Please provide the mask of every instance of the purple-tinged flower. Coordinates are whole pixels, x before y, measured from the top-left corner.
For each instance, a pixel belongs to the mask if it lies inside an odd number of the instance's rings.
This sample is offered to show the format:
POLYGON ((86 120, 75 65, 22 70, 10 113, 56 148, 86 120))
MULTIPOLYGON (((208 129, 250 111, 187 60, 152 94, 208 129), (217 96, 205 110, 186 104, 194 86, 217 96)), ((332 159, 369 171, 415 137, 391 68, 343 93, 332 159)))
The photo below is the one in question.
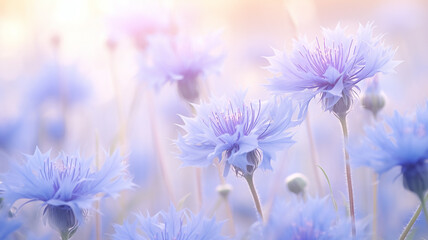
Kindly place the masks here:
POLYGON ((359 89, 356 84, 365 79, 372 77, 377 73, 381 72, 386 73, 392 72, 394 68, 400 62, 391 60, 396 52, 389 47, 384 46, 381 36, 373 36, 373 27, 371 23, 364 26, 360 25, 359 29, 356 35, 349 35, 345 34, 345 29, 338 25, 335 30, 323 29, 324 40, 317 39, 313 42, 309 42, 304 38, 298 40, 294 42, 294 49, 292 53, 288 54, 275 50, 275 56, 267 58, 270 64, 268 68, 271 72, 278 74, 278 76, 272 78, 268 88, 277 93, 290 93, 296 98, 300 100, 303 108, 307 109, 310 100, 319 94, 325 110, 332 111, 337 115, 341 116, 346 115, 359 89))
POLYGON ((394 116, 386 119, 384 123, 378 123, 375 127, 366 129, 366 136, 361 146, 349 145, 351 160, 357 165, 363 165, 371 167, 377 172, 381 174, 395 167, 401 167, 401 172, 403 176, 403 184, 405 188, 417 194, 419 198, 423 198, 424 194, 428 188, 428 101, 426 107, 418 110, 415 117, 406 116, 402 116, 395 112, 394 116))
MULTIPOLYGON (((332 204, 325 198, 308 198, 307 202, 298 201, 296 197, 291 202, 287 203, 283 202, 277 202, 268 221, 265 225, 260 225, 263 223, 256 223, 253 227, 250 239, 259 240, 257 239, 272 240, 281 240, 285 239, 292 240, 332 240, 353 239, 351 233, 351 223, 344 213, 335 211, 332 204)), ((365 239, 365 231, 359 231, 359 235, 354 239, 365 239)))
POLYGON ((26 155, 27 161, 23 166, 11 161, 11 169, 6 173, 2 175, 4 193, 3 195, 5 203, 11 205, 20 199, 24 199, 28 200, 25 204, 36 201, 42 202, 43 212, 52 228, 58 230, 62 237, 67 237, 67 239, 76 231, 78 226, 83 222, 83 217, 86 211, 92 209, 93 202, 99 199, 96 194, 103 194, 106 196, 116 197, 121 190, 133 188, 133 184, 126 173, 126 169, 127 165, 123 164, 123 160, 116 151, 113 155, 107 157, 102 167, 97 171, 91 159, 84 159, 77 155, 71 155, 61 154, 55 159, 50 159, 50 152, 42 153, 37 147, 34 155, 26 155))
POLYGON ((142 64, 141 78, 150 82, 152 86, 158 89, 166 83, 173 83, 177 82, 178 90, 179 94, 185 99, 192 102, 199 98, 200 90, 200 78, 203 78, 212 73, 219 71, 224 55, 218 52, 219 42, 219 34, 215 33, 203 38, 198 38, 181 33, 174 36, 170 36, 158 35, 150 39, 148 50, 148 61, 142 64))
POLYGON ((221 234, 222 223, 215 222, 215 219, 208 219, 203 217, 202 214, 194 215, 189 211, 185 210, 177 211, 172 204, 168 212, 162 211, 152 217, 148 214, 147 218, 140 214, 136 215, 138 220, 130 224, 127 220, 123 225, 115 225, 114 227, 116 232, 113 236, 113 239, 118 240, 122 240, 126 239, 133 240, 222 240, 229 239, 221 234))
POLYGON ((297 124, 292 118, 294 111, 292 104, 288 99, 279 98, 264 102, 259 101, 251 102, 244 102, 245 94, 238 94, 232 99, 221 98, 219 99, 211 99, 211 103, 204 103, 200 105, 195 105, 196 113, 196 117, 192 118, 182 117, 184 124, 182 127, 188 134, 180 136, 176 143, 182 152, 180 157, 185 166, 209 166, 215 158, 221 160, 224 153, 225 170, 223 174, 227 175, 231 165, 236 173, 242 175, 250 175, 259 167, 263 169, 271 169, 271 160, 274 156, 276 151, 287 149, 294 143, 288 130, 297 124))

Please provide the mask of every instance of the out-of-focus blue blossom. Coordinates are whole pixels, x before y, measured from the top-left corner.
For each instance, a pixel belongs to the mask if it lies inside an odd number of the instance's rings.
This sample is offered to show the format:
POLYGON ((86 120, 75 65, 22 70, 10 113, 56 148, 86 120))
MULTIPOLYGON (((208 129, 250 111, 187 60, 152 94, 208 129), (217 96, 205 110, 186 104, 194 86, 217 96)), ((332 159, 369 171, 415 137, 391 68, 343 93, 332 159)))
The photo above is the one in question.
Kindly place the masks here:
POLYGON ((130 179, 125 172, 127 165, 123 164, 123 160, 117 152, 107 157, 102 167, 96 172, 91 159, 84 159, 79 156, 61 154, 55 159, 50 159, 50 152, 43 153, 37 148, 33 155, 26 155, 27 162, 23 165, 11 162, 11 169, 6 173, 2 175, 4 194, 3 193, 5 203, 9 205, 20 199, 27 199, 27 203, 35 201, 41 201, 44 208, 44 214, 47 218, 50 225, 62 234, 71 235, 83 221, 84 213, 92 208, 93 202, 100 198, 95 195, 101 193, 105 195, 114 197, 118 196, 119 191, 131 188, 133 185, 130 179))
POLYGON ((222 240, 229 239, 221 234, 222 223, 215 222, 215 219, 208 219, 203 217, 202 214, 194 215, 190 212, 185 210, 177 211, 172 204, 168 212, 162 211, 152 217, 149 214, 146 218, 142 215, 137 215, 137 221, 130 223, 127 221, 122 225, 115 225, 114 227, 116 232, 113 237, 113 239, 121 240, 125 239, 148 240, 222 240))
MULTIPOLYGON (((8 236, 15 231, 20 228, 21 224, 19 221, 9 219, 8 212, 3 209, 1 209, 2 207, 1 199, 0 197, 0 239, 9 239, 8 236)), ((1 191, 0 189, 0 193, 1 195, 1 191)))
MULTIPOLYGON (((351 227, 351 223, 347 217, 334 209, 332 204, 325 198, 321 199, 317 198, 309 198, 306 202, 298 201, 296 197, 288 203, 282 202, 277 202, 267 223, 262 227, 260 222, 253 225, 250 239, 255 240, 261 239, 268 240, 281 240, 285 239, 292 240, 333 240, 352 239, 351 227)), ((364 231, 360 231, 356 239, 364 239, 363 235, 365 235, 364 231)))
POLYGON ((382 40, 382 36, 373 36, 373 27, 371 23, 364 26, 360 25, 359 29, 356 35, 347 35, 344 28, 338 25, 335 30, 323 29, 324 40, 316 40, 312 42, 308 42, 305 38, 300 39, 294 42, 294 51, 290 54, 275 50, 275 55, 267 58, 270 64, 268 68, 271 72, 278 74, 278 76, 272 78, 269 87, 272 91, 279 93, 290 93, 296 98, 300 100, 304 109, 306 109, 311 99, 320 93, 324 110, 332 111, 338 115, 342 115, 346 114, 350 107, 354 98, 357 94, 356 90, 360 89, 355 85, 363 80, 373 76, 377 73, 381 72, 386 73, 392 72, 394 67, 400 62, 391 60, 396 52, 392 49, 385 46, 382 40))
POLYGON ((385 123, 378 123, 375 127, 366 129, 366 137, 360 146, 353 145, 349 145, 351 160, 358 165, 365 165, 370 167, 380 174, 385 172, 395 167, 401 167, 401 172, 403 175, 403 183, 405 188, 415 193, 421 198, 428 188, 428 102, 424 108, 418 110, 415 117, 407 116, 402 116, 396 112, 392 117, 386 119, 385 123))
POLYGON ((83 101, 89 96, 90 88, 87 80, 80 74, 75 66, 63 66, 54 62, 50 62, 43 66, 40 72, 30 85, 28 96, 28 105, 37 107, 50 100, 64 104, 71 105, 83 101))
POLYGON ((227 175, 231 165, 236 173, 242 175, 247 175, 252 174, 257 167, 264 169, 272 169, 270 161, 274 156, 276 151, 287 149, 294 143, 289 132, 289 128, 294 126, 298 123, 292 120, 294 109, 290 100, 281 98, 273 99, 270 101, 264 102, 258 101, 249 103, 245 102, 245 94, 238 94, 232 99, 221 98, 217 99, 211 99, 211 103, 204 103, 200 105, 195 105, 196 113, 196 117, 192 118, 182 117, 184 124, 182 127, 188 134, 180 136, 176 142, 182 153, 180 157, 185 166, 209 166, 215 158, 222 159, 223 153, 225 157, 225 170, 224 174, 227 175))
POLYGON ((203 38, 197 38, 181 33, 174 36, 158 35, 151 38, 149 42, 148 53, 149 61, 142 64, 141 77, 144 80, 150 81, 153 86, 158 89, 166 83, 172 83, 177 82, 179 92, 182 97, 190 101, 196 100, 199 96, 199 78, 204 77, 211 73, 217 72, 224 57, 218 50, 219 44, 219 33, 215 33, 203 38))

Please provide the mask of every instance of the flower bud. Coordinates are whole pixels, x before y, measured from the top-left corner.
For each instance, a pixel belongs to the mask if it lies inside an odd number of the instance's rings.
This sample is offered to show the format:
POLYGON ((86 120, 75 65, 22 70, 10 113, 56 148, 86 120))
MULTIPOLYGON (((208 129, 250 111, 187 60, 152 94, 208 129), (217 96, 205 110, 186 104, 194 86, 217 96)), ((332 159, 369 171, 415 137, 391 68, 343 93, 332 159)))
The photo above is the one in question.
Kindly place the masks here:
POLYGON ((365 93, 362 98, 362 104, 364 108, 370 111, 376 116, 379 111, 385 106, 385 98, 384 94, 380 91, 379 86, 378 79, 377 75, 372 79, 374 80, 369 81, 367 89, 365 93))
POLYGON ((303 174, 299 173, 296 173, 292 174, 285 179, 285 182, 289 191, 290 191, 297 195, 306 193, 305 192, 305 189, 307 185, 308 180, 307 179, 303 174))
POLYGON ((233 189, 233 187, 229 184, 222 184, 218 186, 217 185, 216 191, 218 192, 221 197, 226 198, 227 198, 229 194, 233 189))
POLYGON ((67 237, 66 239, 70 238, 74 233, 77 229, 78 223, 72 210, 70 206, 64 205, 57 206, 51 205, 47 205, 44 211, 44 215, 46 215, 50 226, 55 229, 63 236, 67 237))

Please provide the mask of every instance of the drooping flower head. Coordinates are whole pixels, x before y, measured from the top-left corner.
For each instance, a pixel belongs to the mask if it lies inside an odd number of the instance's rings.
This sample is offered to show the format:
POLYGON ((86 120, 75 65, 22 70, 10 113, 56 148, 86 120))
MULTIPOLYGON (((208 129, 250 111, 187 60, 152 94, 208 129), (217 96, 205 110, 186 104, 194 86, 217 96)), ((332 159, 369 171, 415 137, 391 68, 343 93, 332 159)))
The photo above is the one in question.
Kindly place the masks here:
POLYGON ((2 176, 4 192, 4 202, 10 205, 21 199, 29 200, 26 203, 37 201, 41 202, 44 208, 43 213, 52 227, 60 232, 60 234, 69 237, 76 231, 78 226, 83 222, 84 213, 93 208, 92 203, 98 199, 97 194, 101 193, 107 196, 117 197, 120 190, 128 189, 133 186, 125 171, 127 166, 122 163, 122 159, 116 151, 113 155, 107 157, 102 167, 97 172, 92 160, 82 158, 78 155, 71 155, 61 154, 55 159, 50 159, 50 152, 43 153, 37 148, 34 155, 26 155, 26 162, 23 166, 12 161, 10 170, 2 176))
POLYGON ((219 42, 219 33, 214 33, 206 37, 202 38, 187 35, 182 32, 174 36, 159 35, 150 39, 148 51, 149 59, 148 63, 143 63, 142 67, 141 76, 144 80, 150 81, 155 88, 159 88, 166 83, 173 83, 177 82, 178 90, 181 96, 185 99, 192 102, 199 98, 200 87, 199 84, 200 78, 203 78, 210 74, 218 71, 223 58, 223 54, 218 52, 219 42))
POLYGON ((279 75, 271 79, 271 83, 268 87, 273 91, 280 93, 291 93, 302 102, 303 107, 307 108, 309 101, 317 95, 321 96, 322 103, 325 110, 332 111, 337 115, 346 115, 359 88, 355 85, 363 80, 371 77, 380 72, 387 73, 391 72, 398 62, 392 60, 395 51, 390 48, 385 46, 382 40, 382 36, 373 36, 373 27, 371 23, 364 26, 360 25, 358 32, 354 35, 347 35, 344 28, 339 25, 333 30, 327 29, 323 29, 323 39, 317 39, 313 42, 309 42, 303 38, 294 42, 294 50, 289 54, 278 51, 275 51, 275 56, 267 58, 270 64, 268 70, 279 75))
POLYGON ((116 232, 113 236, 113 239, 118 240, 130 239, 135 240, 222 240, 229 239, 221 235, 222 223, 215 222, 215 219, 208 219, 203 217, 202 214, 194 215, 189 211, 185 210, 177 211, 172 204, 168 212, 162 211, 152 217, 149 215, 146 217, 140 214, 136 215, 138 219, 132 223, 127 221, 122 225, 115 225, 114 227, 116 232))
MULTIPOLYGON (((255 229, 250 239, 281 240, 285 239, 292 240, 333 240, 352 239, 351 228, 351 223, 345 215, 336 211, 326 197, 322 199, 309 197, 306 202, 298 201, 296 197, 288 203, 282 202, 277 202, 267 223, 261 226, 258 222, 253 227, 255 229)), ((363 239, 364 231, 358 231, 360 232, 355 239, 363 239)))
POLYGON ((357 165, 363 165, 371 167, 377 172, 381 174, 395 167, 401 167, 401 172, 403 176, 403 184, 405 188, 413 192, 422 198, 428 187, 428 102, 424 108, 418 110, 415 117, 407 116, 402 116, 396 112, 392 117, 386 119, 384 123, 378 123, 375 127, 366 129, 366 136, 363 142, 360 146, 349 145, 351 160, 357 165))
POLYGON ((221 160, 224 153, 225 167, 224 173, 226 176, 231 165, 236 173, 242 175, 251 175, 257 167, 264 169, 271 169, 271 160, 274 156, 276 151, 286 149, 294 143, 288 131, 290 127, 296 126, 297 122, 292 120, 292 116, 294 111, 291 102, 287 99, 280 98, 265 102, 258 101, 250 102, 245 101, 245 94, 238 94, 232 99, 221 98, 215 99, 211 99, 211 103, 204 103, 200 105, 195 105, 196 115, 194 118, 182 117, 184 124, 182 128, 188 133, 177 140, 177 144, 181 151, 180 158, 186 166, 209 166, 215 158, 221 160))

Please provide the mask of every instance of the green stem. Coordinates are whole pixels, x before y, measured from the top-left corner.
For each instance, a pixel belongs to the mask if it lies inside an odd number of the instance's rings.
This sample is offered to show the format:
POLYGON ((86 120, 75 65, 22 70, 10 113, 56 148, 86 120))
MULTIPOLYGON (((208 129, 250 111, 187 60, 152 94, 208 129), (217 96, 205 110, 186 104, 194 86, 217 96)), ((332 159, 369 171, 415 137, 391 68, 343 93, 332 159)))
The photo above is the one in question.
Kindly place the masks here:
POLYGON ((356 237, 355 216, 354 205, 353 188, 349 158, 349 154, 347 150, 348 136, 348 131, 347 127, 346 116, 342 116, 338 118, 341 124, 344 138, 344 144, 345 166, 345 171, 348 190, 349 204, 351 220, 352 228, 352 233, 353 237, 356 237))
POLYGON ((244 176, 249 186, 256 208, 263 222, 263 215, 261 206, 259 198, 256 190, 255 187, 253 179, 253 174, 248 174, 244 176))
POLYGON ((428 214, 425 202, 423 198, 421 198, 421 203, 422 207, 425 217, 427 223, 428 225, 428 214))
POLYGON ((399 238, 401 240, 405 240, 407 235, 411 229, 415 222, 419 216, 422 210, 423 207, 424 209, 425 217, 427 218, 427 222, 428 224, 428 220, 426 212, 425 202, 428 198, 428 196, 423 199, 421 197, 421 203, 418 207, 414 213, 412 217, 401 234, 399 238))

